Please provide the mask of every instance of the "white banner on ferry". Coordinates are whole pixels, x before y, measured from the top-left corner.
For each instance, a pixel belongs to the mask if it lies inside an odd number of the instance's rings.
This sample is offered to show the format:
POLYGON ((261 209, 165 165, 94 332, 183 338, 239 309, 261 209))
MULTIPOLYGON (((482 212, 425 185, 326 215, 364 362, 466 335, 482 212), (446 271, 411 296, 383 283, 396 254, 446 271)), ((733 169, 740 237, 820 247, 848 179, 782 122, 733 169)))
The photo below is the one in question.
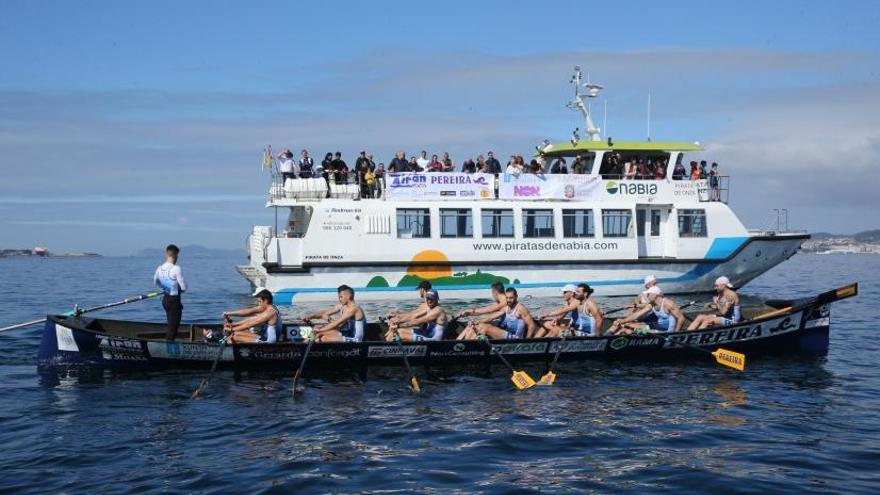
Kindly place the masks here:
POLYGON ((490 199, 494 198, 494 175, 478 173, 473 174, 459 173, 435 172, 433 173, 393 173, 387 174, 385 191, 388 200, 408 200, 417 199, 440 200, 461 200, 490 199))
POLYGON ((602 198, 602 182, 600 177, 587 175, 575 174, 562 175, 550 174, 540 175, 524 173, 518 176, 507 174, 501 174, 499 184, 499 199, 535 200, 554 199, 571 200, 598 200, 602 198))

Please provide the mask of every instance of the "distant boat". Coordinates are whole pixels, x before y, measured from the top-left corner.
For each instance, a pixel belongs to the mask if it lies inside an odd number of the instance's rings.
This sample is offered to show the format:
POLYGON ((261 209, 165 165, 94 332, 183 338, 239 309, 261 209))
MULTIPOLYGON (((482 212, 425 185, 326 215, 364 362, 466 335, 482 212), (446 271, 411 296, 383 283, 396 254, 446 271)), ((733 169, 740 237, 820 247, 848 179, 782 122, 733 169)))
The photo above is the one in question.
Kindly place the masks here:
POLYGON ((32 254, 35 256, 49 256, 49 251, 47 247, 43 246, 37 246, 32 250, 32 254))

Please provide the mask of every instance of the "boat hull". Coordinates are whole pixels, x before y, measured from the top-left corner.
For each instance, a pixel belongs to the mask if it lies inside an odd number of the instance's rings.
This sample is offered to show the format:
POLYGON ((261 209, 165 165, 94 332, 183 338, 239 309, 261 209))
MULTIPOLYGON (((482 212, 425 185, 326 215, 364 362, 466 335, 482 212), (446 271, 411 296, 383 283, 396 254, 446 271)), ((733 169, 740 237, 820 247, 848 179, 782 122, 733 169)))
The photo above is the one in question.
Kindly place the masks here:
MULTIPOLYGON (((710 291, 717 276, 726 275, 736 287, 740 287, 794 255, 807 236, 778 236, 751 239, 724 258, 693 260, 679 260, 663 258, 646 258, 629 261, 610 261, 588 260, 565 262, 518 262, 514 264, 482 264, 476 272, 484 274, 485 281, 476 280, 474 274, 457 283, 454 278, 434 281, 444 300, 464 300, 485 297, 492 282, 499 281, 518 290, 521 295, 542 296, 556 296, 561 286, 586 282, 595 287, 601 287, 603 296, 617 296, 630 295, 641 291, 645 274, 654 274, 667 294, 700 293, 710 291)), ((254 286, 265 287, 273 292, 276 304, 287 304, 336 300, 336 287, 344 284, 355 288, 358 300, 366 301, 409 300, 418 280, 407 278, 407 266, 384 266, 378 262, 369 266, 315 266, 306 270, 277 268, 270 270, 261 266, 247 265, 238 269, 254 286)), ((455 273, 473 271, 473 267, 452 264, 448 270, 455 273)))
MULTIPOLYGON (((819 299, 783 315, 703 331, 671 333, 668 340, 655 336, 618 336, 574 338, 562 342, 557 339, 533 339, 510 341, 448 341, 405 343, 402 348, 395 344, 381 341, 354 343, 313 344, 308 362, 309 369, 360 370, 375 366, 402 366, 404 351, 412 364, 434 367, 493 364, 497 358, 489 353, 489 345, 514 362, 547 363, 563 345, 560 361, 600 360, 657 361, 682 361, 705 358, 704 354, 678 343, 684 342, 710 351, 720 347, 744 353, 749 360, 759 356, 788 354, 819 355, 826 353, 829 345, 830 307, 819 299)), ((220 352, 220 343, 168 341, 136 337, 141 326, 147 334, 159 335, 159 324, 125 322, 133 331, 122 334, 95 328, 95 321, 109 323, 113 321, 57 316, 49 316, 45 325, 38 355, 39 366, 46 367, 86 365, 128 369, 162 369, 185 368, 207 369, 220 352)), ((298 365, 306 348, 306 342, 284 342, 275 344, 240 344, 224 346, 218 365, 224 369, 260 369, 291 370, 298 365)))

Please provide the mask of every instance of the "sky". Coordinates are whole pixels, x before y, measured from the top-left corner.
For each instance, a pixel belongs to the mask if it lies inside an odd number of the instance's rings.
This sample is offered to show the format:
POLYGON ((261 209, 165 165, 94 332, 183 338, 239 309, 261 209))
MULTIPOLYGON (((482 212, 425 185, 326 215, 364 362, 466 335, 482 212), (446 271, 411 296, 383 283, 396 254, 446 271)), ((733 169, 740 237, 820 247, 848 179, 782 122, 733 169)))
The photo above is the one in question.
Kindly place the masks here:
POLYGON ((569 80, 574 64, 606 87, 596 105, 609 105, 604 135, 620 141, 646 139, 647 93, 652 95, 652 139, 701 142, 707 149, 698 158, 719 162, 723 174, 731 176, 730 205, 749 229, 775 226, 774 208, 790 209, 790 228, 847 233, 880 227, 880 32, 880 2, 615 2, 605 5, 589 2, 206 2, 2 1, 0 11, 0 248, 27 248, 41 243, 55 252, 88 251, 121 256, 170 243, 241 249, 253 224, 273 225, 273 213, 264 207, 270 177, 259 168, 262 149, 308 148, 316 158, 338 149, 350 163, 363 148, 387 164, 395 150, 449 152, 457 163, 492 149, 498 155, 529 154, 540 140, 565 141, 583 121, 564 105, 572 98, 569 80))

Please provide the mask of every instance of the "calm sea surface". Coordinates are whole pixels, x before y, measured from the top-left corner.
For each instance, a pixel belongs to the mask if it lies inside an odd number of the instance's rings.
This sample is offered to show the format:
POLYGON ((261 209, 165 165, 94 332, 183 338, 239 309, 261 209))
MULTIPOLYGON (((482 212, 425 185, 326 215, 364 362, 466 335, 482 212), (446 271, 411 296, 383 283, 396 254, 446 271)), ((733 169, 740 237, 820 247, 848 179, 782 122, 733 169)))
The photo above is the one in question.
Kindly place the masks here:
MULTIPOLYGON (((743 375, 706 362, 680 365, 563 364, 554 386, 516 393, 503 367, 491 374, 447 374, 424 377, 424 394, 415 397, 406 387, 402 370, 376 370, 361 378, 307 376, 307 392, 293 402, 288 376, 219 372, 201 399, 188 398, 206 372, 178 372, 122 374, 78 372, 37 374, 35 362, 40 326, 0 335, 0 493, 127 493, 131 492, 282 493, 302 492, 499 493, 547 492, 560 493, 803 493, 880 493, 880 282, 880 255, 797 256, 750 284, 743 293, 766 297, 806 296, 851 281, 860 281, 860 297, 833 305, 831 353, 820 359, 770 359, 750 361, 743 375)), ((152 271, 161 260, 140 258, 0 259, 0 326, 38 318, 46 313, 110 302, 151 290, 152 271)), ((233 269, 238 259, 187 259, 181 259, 191 289, 185 300, 185 320, 216 319, 223 310, 249 304, 247 285, 233 269)), ((160 301, 150 300, 103 312, 106 317, 163 321, 160 301)), ((531 299, 526 304, 536 308, 554 305, 556 300, 531 299)), ((310 308, 285 309, 291 318, 310 308)), ((545 370, 538 366, 526 370, 537 377, 545 370)))

